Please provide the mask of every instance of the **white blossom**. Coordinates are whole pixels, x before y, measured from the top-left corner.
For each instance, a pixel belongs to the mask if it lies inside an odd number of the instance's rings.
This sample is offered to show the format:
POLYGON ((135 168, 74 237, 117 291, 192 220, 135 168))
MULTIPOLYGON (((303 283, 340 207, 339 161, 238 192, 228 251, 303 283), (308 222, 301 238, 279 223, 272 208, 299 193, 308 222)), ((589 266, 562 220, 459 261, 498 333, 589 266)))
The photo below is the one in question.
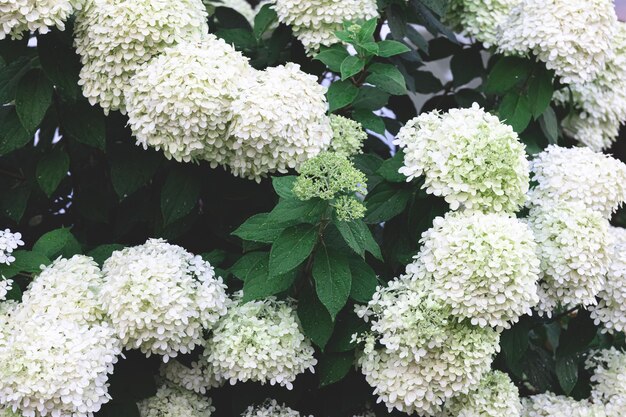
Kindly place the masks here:
POLYGON ((529 193, 530 201, 535 205, 577 202, 582 202, 587 208, 597 211, 607 218, 626 201, 626 164, 607 155, 593 151, 587 147, 565 148, 554 145, 550 145, 531 161, 532 180, 538 183, 529 193))
POLYGON ((284 173, 291 168, 297 168, 300 164, 328 147, 333 136, 329 119, 326 115, 327 106, 325 95, 326 88, 318 84, 316 77, 302 72, 297 64, 289 63, 284 66, 268 68, 249 80, 242 80, 241 93, 233 102, 231 110, 234 116, 229 132, 231 136, 228 145, 232 154, 227 162, 234 175, 258 180, 270 173, 277 172, 284 173))
POLYGON ((99 103, 106 114, 113 109, 125 112, 124 95, 131 78, 140 66, 161 53, 167 48, 178 43, 199 41, 208 34, 207 13, 201 0, 90 0, 77 16, 75 28, 75 45, 83 66, 81 70, 79 83, 82 87, 84 96, 88 98, 91 104, 99 103))
POLYGON ((520 3, 520 0, 453 0, 449 4, 445 19, 450 23, 458 28, 465 35, 473 37, 484 44, 484 46, 488 48, 496 43, 498 31, 500 26, 507 18, 513 7, 520 3))
POLYGON ((523 408, 522 413, 522 417, 611 417, 606 415, 603 404, 594 404, 587 400, 577 401, 569 397, 557 395, 548 392, 522 399, 523 408))
POLYGON ((175 359, 171 360, 167 363, 161 364, 160 373, 165 379, 176 385, 191 391, 201 394, 205 394, 210 388, 219 387, 221 384, 217 381, 211 366, 207 362, 206 357, 202 356, 196 361, 192 362, 190 367, 189 367, 175 359))
POLYGON ((263 404, 256 406, 249 406, 241 415, 241 417, 300 417, 300 413, 288 407, 283 404, 279 404, 275 399, 269 400, 268 398, 263 404))
POLYGON ((141 417, 210 417, 215 410, 210 399, 187 390, 172 387, 164 385, 157 390, 156 395, 138 403, 139 412, 141 417))
POLYGON ((75 9, 80 9, 84 0, 0 0, 0 40, 4 39, 8 36, 14 39, 21 39, 25 32, 37 32, 41 34, 48 33, 52 27, 56 27, 61 30, 65 30, 65 22, 75 9))
POLYGON ((322 45, 329 46, 340 41, 333 32, 343 29, 342 23, 348 21, 367 20, 378 16, 376 0, 310 0, 306 1, 298 0, 275 0, 274 8, 278 15, 279 21, 291 26, 295 35, 303 44, 309 54, 314 54, 322 45))
MULTIPOLYGON (((304 373, 308 368, 312 373, 317 362, 313 355, 314 350, 310 342, 303 334, 293 305, 288 301, 280 301, 270 296, 267 300, 243 302, 239 299, 236 305, 231 307, 226 315, 217 324, 208 340, 204 353, 218 380, 227 380, 233 385, 237 382, 254 381, 264 384, 268 382, 272 385, 278 384, 292 390, 292 383, 300 373, 304 373)), ((237 298, 242 297, 239 292, 237 298)))
POLYGON ((4 301, 5 300, 8 293, 12 288, 13 284, 13 280, 7 279, 2 279, 4 280, 0 280, 0 301, 4 301))
POLYGON ((163 54, 153 59, 139 69, 131 79, 129 88, 125 91, 126 103, 130 125, 138 143, 145 148, 149 146, 163 151, 166 157, 182 161, 206 159, 214 166, 227 161, 229 149, 227 130, 233 117, 230 107, 232 101, 238 94, 240 79, 252 76, 252 68, 244 57, 231 46, 212 35, 208 36, 199 44, 184 43, 165 50, 163 54))
POLYGON ((523 55, 532 54, 546 64, 547 69, 553 69, 564 84, 590 82, 604 69, 605 65, 614 55, 613 39, 617 29, 617 18, 612 0, 521 0, 501 25, 497 38, 498 51, 508 55, 523 55))
POLYGON ((592 386, 591 396, 594 402, 598 404, 606 404, 607 417, 621 417, 626 409, 626 353, 613 347, 609 349, 603 350, 589 358, 586 363, 587 368, 593 369, 593 374, 591 378, 592 386))
POLYGON ((222 278, 216 278, 213 267, 199 256, 194 256, 182 248, 158 239, 150 239, 145 244, 114 252, 104 263, 105 284, 102 291, 103 305, 126 349, 139 349, 148 356, 152 354, 163 355, 164 362, 180 353, 188 353, 203 341, 203 329, 209 330, 226 311, 228 302, 222 278))
POLYGON ((510 126, 500 122, 498 118, 487 113, 475 103, 471 108, 451 110, 447 113, 441 114, 436 111, 424 114, 412 119, 400 130, 394 143, 405 149, 404 166, 398 171, 407 176, 409 181, 424 174, 425 178, 423 187, 428 193, 444 197, 453 210, 463 207, 475 210, 500 212, 501 211, 514 212, 525 202, 525 194, 528 190, 529 170, 525 154, 525 147, 510 126))
POLYGON ((0 264, 9 264, 15 261, 15 259, 12 255, 13 251, 19 247, 24 245, 24 242, 21 240, 22 236, 20 232, 13 233, 8 229, 0 230, 0 264))

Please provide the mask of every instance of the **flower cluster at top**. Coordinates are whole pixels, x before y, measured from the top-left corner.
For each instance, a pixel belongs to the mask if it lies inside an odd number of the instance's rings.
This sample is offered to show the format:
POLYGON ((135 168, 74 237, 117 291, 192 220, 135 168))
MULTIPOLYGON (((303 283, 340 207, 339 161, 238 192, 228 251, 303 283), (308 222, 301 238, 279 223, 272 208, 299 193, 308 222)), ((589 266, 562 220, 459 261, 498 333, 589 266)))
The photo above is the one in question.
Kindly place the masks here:
POLYGON ((310 369, 312 373, 317 362, 313 355, 314 350, 310 342, 303 334, 293 305, 290 301, 282 301, 271 297, 265 300, 242 302, 240 293, 235 296, 235 304, 229 308, 228 313, 218 322, 208 340, 203 354, 218 381, 227 381, 234 385, 236 382, 255 381, 264 384, 268 382, 272 385, 278 384, 291 389, 296 376, 310 369))
POLYGON ((311 0, 307 1, 295 0, 275 0, 273 6, 277 13, 280 22, 291 26, 295 35, 302 43, 309 54, 317 52, 321 46, 329 46, 339 41, 334 32, 342 29, 342 23, 348 21, 367 20, 378 16, 376 0, 311 0))
POLYGON ((409 180, 424 175, 424 187, 428 193, 444 197, 453 210, 464 208, 470 210, 501 212, 515 212, 524 204, 529 180, 529 169, 525 154, 525 148, 512 128, 475 104, 469 109, 453 109, 443 115, 436 111, 423 114, 407 122, 398 134, 395 143, 405 150, 404 166, 400 170, 409 180))
POLYGON ((331 114, 330 117, 330 122, 333 135, 330 146, 330 150, 336 153, 350 156, 358 154, 362 152, 363 143, 367 138, 367 134, 359 123, 351 119, 346 118, 342 116, 331 114))
POLYGON ((215 410, 210 399, 187 390, 165 385, 164 385, 157 390, 156 395, 138 403, 139 412, 141 417, 160 417, 164 416, 173 417, 210 417, 215 410))
POLYGON ((507 18, 513 7, 520 3, 520 0, 452 0, 449 4, 445 19, 464 34, 475 38, 481 42, 488 48, 496 43, 500 26, 507 18))
POLYGON ((25 243, 21 240, 22 236, 19 232, 13 233, 8 229, 0 230, 0 264, 9 264, 15 261, 15 259, 12 255, 13 251, 25 243))
POLYGON ((595 404, 587 400, 582 400, 578 401, 568 397, 547 392, 543 394, 535 395, 531 397, 522 399, 523 406, 522 417, 619 417, 617 416, 607 416, 605 408, 602 404, 595 404))
POLYGON ((256 406, 251 406, 246 409, 241 415, 241 417, 300 417, 300 413, 284 405, 279 404, 276 400, 272 399, 273 400, 266 400, 263 404, 256 406))
POLYGON ((200 394, 204 394, 211 388, 219 387, 224 382, 217 380, 212 368, 203 355, 196 361, 191 363, 189 367, 179 362, 175 359, 161 365, 160 374, 166 380, 180 387, 200 394))
POLYGON ((592 400, 598 404, 604 404, 606 407, 607 417, 620 417, 626 409, 626 352, 618 350, 614 348, 610 348, 599 352, 588 359, 586 364, 588 368, 593 368, 593 374, 590 381, 593 383, 591 394, 592 400))
POLYGON ((65 22, 74 11, 81 8, 84 0, 0 0, 0 40, 4 39, 8 36, 14 39, 21 39, 25 33, 29 31, 44 34, 50 31, 51 27, 56 27, 62 30, 65 28, 65 22))

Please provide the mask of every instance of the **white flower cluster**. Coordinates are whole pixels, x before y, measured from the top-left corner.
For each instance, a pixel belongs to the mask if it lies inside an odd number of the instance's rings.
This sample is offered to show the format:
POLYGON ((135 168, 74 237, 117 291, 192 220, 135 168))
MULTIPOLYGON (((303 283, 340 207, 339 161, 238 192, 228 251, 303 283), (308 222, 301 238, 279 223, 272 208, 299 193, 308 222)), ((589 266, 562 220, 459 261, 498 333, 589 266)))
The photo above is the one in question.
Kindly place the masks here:
POLYGON ((319 50, 320 46, 329 46, 340 41, 334 33, 342 28, 342 22, 349 21, 366 20, 378 17, 377 4, 375 0, 310 0, 306 1, 298 0, 275 0, 274 8, 278 15, 279 21, 292 27, 293 32, 302 43, 309 54, 313 54, 319 50))
POLYGON ((13 281, 9 279, 5 279, 0 281, 0 301, 4 301, 5 300, 8 293, 12 288, 13 284, 13 281))
POLYGON ((12 255, 13 251, 19 247, 24 245, 24 242, 21 240, 22 236, 19 232, 13 233, 8 229, 0 230, 0 264, 9 264, 15 261, 15 259, 12 255))
POLYGON ((522 399, 523 408, 522 413, 522 417, 614 417, 606 415, 604 406, 600 404, 594 404, 587 400, 577 401, 569 397, 556 395, 550 392, 541 394, 522 399))
POLYGON ((83 0, 0 0, 0 40, 4 39, 8 36, 14 39, 21 39, 26 31, 38 32, 44 34, 50 31, 50 27, 54 26, 62 30, 66 27, 64 23, 73 12, 81 7, 83 0))
POLYGON ((531 314, 531 308, 538 303, 537 286, 540 271, 536 245, 531 231, 524 222, 505 214, 487 214, 477 213, 449 213, 444 217, 435 217, 432 228, 423 233, 421 251, 417 256, 433 278, 433 293, 452 308, 452 314, 471 320, 472 324, 500 328, 510 328, 510 322, 516 322, 523 314, 531 314))
POLYGON ((208 36, 199 44, 184 43, 165 50, 163 54, 151 60, 137 71, 130 81, 130 85, 125 94, 130 126, 139 144, 146 148, 150 146, 163 151, 166 157, 187 162, 192 160, 207 159, 214 165, 227 162, 229 150, 227 130, 233 117, 230 107, 232 101, 238 94, 240 79, 252 76, 252 68, 244 57, 231 46, 212 35, 208 36))
POLYGON ((602 351, 588 359, 586 364, 588 368, 593 368, 594 372, 591 378, 593 384, 591 394, 592 400, 598 404, 605 404, 608 417, 621 417, 626 409, 626 352, 618 350, 613 347, 602 351))
POLYGON ((445 404, 443 412, 439 417, 521 417, 522 406, 517 387, 513 384, 508 375, 499 371, 492 371, 483 377, 478 387, 467 395, 462 395, 454 397, 445 404))
POLYGON ((204 394, 211 388, 219 387, 222 384, 216 380, 214 373, 205 356, 201 356, 198 361, 192 362, 190 367, 187 366, 174 359, 166 363, 161 364, 160 374, 167 380, 176 385, 186 389, 200 394, 204 394))
POLYGON ((22 303, 2 303, 9 306, 0 317, 0 406, 9 407, 27 417, 52 415, 56 417, 92 417, 110 398, 107 392, 107 380, 121 351, 121 344, 109 323, 103 320, 102 312, 96 306, 103 280, 98 267, 90 257, 77 255, 70 259, 59 259, 43 270, 24 294, 22 303))
POLYGON ((398 171, 407 176, 409 181, 424 174, 425 182, 423 186, 428 193, 444 197, 454 211, 461 207, 473 210, 514 212, 524 203, 529 181, 529 168, 525 153, 525 147, 511 127, 500 122, 498 118, 487 113, 475 103, 470 109, 453 109, 444 114, 434 112, 423 114, 411 120, 400 130, 394 143, 405 150, 404 166, 398 171))
MULTIPOLYGON (((292 389, 292 383, 298 375, 309 369, 312 373, 317 362, 313 355, 314 350, 309 341, 303 334, 293 305, 288 301, 280 301, 272 297, 265 300, 244 303, 238 300, 236 305, 230 307, 228 312, 217 324, 208 340, 204 353, 218 380, 228 381, 232 384, 238 382, 253 381, 280 385, 292 389)), ((235 298, 242 297, 240 292, 235 298)))
POLYGON ((521 0, 501 25, 497 38, 498 51, 505 54, 524 55, 531 53, 546 64, 547 69, 553 69, 565 84, 590 82, 604 69, 606 62, 610 60, 614 53, 613 39, 617 29, 617 18, 612 0, 521 0))
POLYGON ((75 45, 83 66, 80 72, 80 84, 83 88, 83 93, 89 100, 91 104, 99 103, 106 113, 112 110, 125 111, 124 95, 130 79, 140 66, 169 47, 178 43, 199 41, 208 33, 207 14, 201 0, 90 0, 77 16, 75 28, 75 45))
POLYGON ((156 395, 138 403, 139 412, 141 417, 210 417, 215 410, 210 399, 189 391, 183 389, 171 387, 167 385, 164 385, 157 390, 156 395))
POLYGON ((364 141, 367 139, 368 135, 359 122, 353 120, 339 115, 331 114, 330 117, 330 122, 333 134, 330 146, 330 150, 336 153, 344 155, 348 157, 361 153, 364 141))
POLYGON ((272 399, 273 400, 266 400, 263 404, 256 406, 251 406, 246 409, 241 415, 241 417, 300 417, 300 413, 288 407, 283 404, 279 404, 276 400, 272 399))
POLYGON ((210 329, 227 310, 228 300, 222 278, 216 278, 213 267, 199 256, 194 256, 182 248, 158 239, 150 239, 145 244, 114 252, 104 263, 105 282, 102 290, 103 306, 125 347, 129 349, 139 349, 148 355, 155 354, 162 355, 165 362, 179 353, 187 353, 203 342, 203 329, 210 329))
POLYGON ((497 40, 498 31, 500 26, 507 18, 512 9, 521 2, 519 0, 454 0, 449 3, 446 20, 461 30, 463 34, 473 37, 484 44, 487 48, 495 44, 497 40))
POLYGON ((473 326, 468 323, 459 321, 451 315, 451 309, 434 296, 432 289, 432 279, 420 263, 416 262, 407 266, 407 274, 393 281, 385 288, 379 287, 367 306, 357 309, 357 315, 371 322, 371 332, 362 337, 365 342, 364 350, 358 360, 361 370, 369 384, 374 387, 374 394, 387 405, 390 411, 394 408, 410 414, 414 412, 425 415, 436 415, 445 401, 454 396, 468 393, 472 387, 477 385, 489 369, 493 355, 499 350, 499 334, 492 329, 473 326))

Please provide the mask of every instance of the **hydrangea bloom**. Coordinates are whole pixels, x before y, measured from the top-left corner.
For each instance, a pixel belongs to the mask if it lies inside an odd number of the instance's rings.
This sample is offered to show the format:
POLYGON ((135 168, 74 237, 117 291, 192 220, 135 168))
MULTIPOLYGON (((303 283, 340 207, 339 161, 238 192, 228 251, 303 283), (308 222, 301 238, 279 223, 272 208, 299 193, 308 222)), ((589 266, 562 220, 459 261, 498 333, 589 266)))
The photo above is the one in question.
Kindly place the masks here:
POLYGON ((612 58, 614 51, 612 42, 617 29, 617 19, 612 0, 522 0, 511 12, 499 31, 497 41, 499 53, 522 55, 531 53, 546 64, 547 69, 553 69, 565 84, 591 81, 603 70, 606 62, 612 58))
POLYGON ((156 395, 138 403, 139 412, 141 417, 210 417, 215 410, 210 399, 189 391, 164 385, 158 389, 156 395))
POLYGON ((517 387, 513 384, 508 375, 499 371, 493 371, 484 376, 478 387, 467 395, 463 395, 454 397, 445 404, 444 411, 440 417, 520 417, 521 413, 522 407, 517 387))
POLYGON ((4 301, 5 300, 8 293, 11 289, 13 284, 13 281, 9 279, 2 279, 4 280, 0 280, 0 301, 4 301))
POLYGON ((106 114, 113 109, 125 112, 124 92, 128 87, 130 79, 140 66, 169 47, 178 43, 199 41, 208 33, 207 14, 201 0, 91 0, 77 16, 75 28, 75 45, 83 66, 81 70, 79 83, 83 88, 83 95, 89 99, 91 104, 99 103, 106 114))
POLYGON ((80 8, 84 0, 0 0, 0 40, 4 39, 8 36, 14 39, 22 39, 24 32, 30 31, 44 34, 50 31, 50 27, 54 26, 63 31, 65 27, 64 23, 74 10, 80 8))
POLYGON ((13 251, 20 246, 24 245, 24 243, 21 239, 22 237, 19 232, 13 233, 8 229, 3 230, 5 231, 0 230, 0 264, 9 264, 15 261, 15 259, 12 255, 13 251))
POLYGON ((314 349, 302 333, 293 305, 289 302, 276 300, 272 297, 262 301, 238 302, 237 306, 232 306, 214 329, 204 353, 218 380, 228 380, 232 385, 239 381, 244 382, 248 380, 285 386, 290 390, 297 375, 309 369, 312 373, 317 360, 313 357, 314 349))
POLYGON ((298 170, 299 174, 293 186, 293 192, 300 200, 307 200, 313 198, 320 198, 326 200, 330 200, 339 194, 346 193, 352 194, 357 192, 366 193, 366 184, 367 178, 364 173, 355 168, 353 163, 344 155, 331 152, 324 152, 313 158, 304 162, 298 170))
POLYGON ((610 264, 610 254, 612 239, 609 233, 609 223, 598 213, 590 210, 579 204, 571 204, 550 205, 535 207, 529 213, 528 222, 534 233, 539 250, 539 257, 541 262, 542 280, 539 291, 540 302, 538 307, 540 311, 549 314, 558 305, 569 307, 579 304, 586 306, 596 304, 595 297, 605 284, 605 276, 610 264))
POLYGON ((327 105, 325 95, 326 88, 318 84, 316 77, 302 72, 297 64, 289 63, 287 65, 269 68, 261 72, 251 80, 244 80, 240 96, 234 100, 231 110, 234 116, 230 131, 231 137, 229 145, 233 153, 228 163, 234 175, 258 180, 269 173, 276 172, 286 173, 289 168, 297 168, 302 163, 328 147, 333 136, 329 119, 326 115, 327 105))
POLYGON ((411 120, 400 130, 394 143, 403 148, 405 153, 404 166, 398 171, 407 176, 409 181, 424 174, 425 182, 423 186, 428 193, 444 197, 454 211, 462 206, 471 209, 486 211, 515 211, 524 203, 529 181, 528 164, 525 154, 525 147, 510 126, 500 122, 498 118, 487 113, 475 103, 470 109, 453 109, 443 115, 436 111, 421 115, 411 120))
POLYGON ((474 325, 510 328, 510 322, 516 322, 522 314, 531 314, 531 308, 538 302, 537 287, 540 272, 536 246, 532 233, 526 224, 519 220, 506 214, 460 213, 453 213, 433 219, 433 227, 422 234, 422 247, 418 256, 420 261, 433 276, 434 292, 440 299, 451 307, 453 314, 470 319, 474 325))
POLYGON ((496 43, 499 26, 506 20, 513 7, 519 4, 520 0, 454 0, 449 3, 446 18, 450 23, 458 27, 464 34, 475 38, 479 41, 483 43, 486 48, 496 43))
POLYGON ((607 405, 607 413, 608 417, 620 417, 626 409, 626 353, 611 347, 610 349, 604 350, 593 356, 588 359, 586 364, 587 368, 594 369, 591 379, 593 384, 591 395, 595 403, 607 405), (621 410, 621 414, 616 412, 621 410))
POLYGON ((331 113, 330 120, 333 136, 331 141, 330 148, 333 152, 347 156, 351 156, 362 152, 363 143, 367 138, 367 134, 359 122, 331 113))
POLYGON ((167 380, 176 385, 191 391, 201 394, 205 394, 210 388, 218 387, 222 384, 216 380, 213 370, 207 361, 206 357, 202 356, 196 361, 191 363, 190 367, 186 366, 175 359, 161 365, 160 374, 167 380))
POLYGON ((492 329, 472 326, 451 316, 451 309, 433 295, 431 279, 423 266, 417 263, 407 266, 407 274, 391 282, 386 288, 379 288, 367 306, 357 309, 358 315, 371 322, 371 332, 362 337, 366 344, 358 362, 367 381, 374 389, 374 394, 391 409, 395 408, 409 414, 435 415, 445 400, 459 394, 468 393, 471 387, 477 385, 490 366, 492 357, 499 349, 499 334, 492 329))
POLYGON ((342 29, 342 23, 348 21, 367 20, 378 16, 376 0, 344 0, 340 1, 330 0, 311 0, 307 1, 295 0, 275 0, 274 8, 278 15, 279 21, 291 26, 295 35, 303 44, 306 50, 311 54, 316 52, 322 45, 329 46, 340 41, 333 33, 342 29))
POLYGON ((567 148, 551 145, 535 157, 531 162, 532 179, 538 183, 529 193, 530 199, 534 204, 581 202, 588 208, 597 211, 607 218, 626 200, 626 164, 605 154, 594 152, 590 149, 585 147, 567 148))
POLYGON ((556 395, 549 392, 522 399, 523 408, 522 413, 522 417, 610 417, 605 413, 604 406, 600 404, 594 404, 585 400, 581 401, 577 401, 569 397, 556 395))
POLYGON ((226 311, 228 301, 221 278, 216 278, 213 267, 199 256, 194 256, 182 248, 158 239, 151 239, 142 245, 117 251, 104 263, 105 284, 102 291, 104 307, 125 347, 129 349, 138 348, 149 356, 153 354, 163 355, 165 363, 179 352, 188 353, 203 341, 202 329, 210 329, 226 311))
POLYGON ((253 70, 246 59, 231 46, 210 34, 205 40, 198 44, 180 44, 168 49, 162 54, 140 68, 130 81, 130 86, 125 92, 129 123, 138 142, 146 148, 150 146, 163 151, 166 157, 186 162, 206 158, 214 166, 225 161, 228 150, 227 132, 232 116, 229 105, 238 93, 238 79, 250 76, 253 70))
POLYGON ((272 399, 273 400, 266 400, 263 404, 256 406, 251 406, 246 409, 241 415, 241 417, 300 417, 300 413, 288 407, 283 404, 279 404, 277 401, 272 399))

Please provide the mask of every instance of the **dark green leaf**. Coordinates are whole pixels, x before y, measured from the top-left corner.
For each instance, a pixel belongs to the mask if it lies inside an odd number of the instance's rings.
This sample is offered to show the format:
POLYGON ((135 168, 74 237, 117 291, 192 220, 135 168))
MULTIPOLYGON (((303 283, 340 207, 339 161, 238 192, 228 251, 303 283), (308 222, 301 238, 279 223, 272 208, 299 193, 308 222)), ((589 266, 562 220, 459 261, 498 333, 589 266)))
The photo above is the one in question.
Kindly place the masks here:
POLYGON ((379 50, 378 55, 382 57, 389 57, 401 54, 412 50, 404 44, 400 42, 392 40, 386 40, 378 42, 379 50))
POLYGON ((292 270, 302 263, 311 253, 317 240, 317 228, 312 225, 297 225, 285 229, 273 243, 270 254, 269 269, 271 275, 280 275, 292 270))
POLYGON ((351 274, 347 258, 341 253, 331 250, 323 243, 316 252, 312 270, 312 274, 316 284, 316 291, 319 298, 329 312, 333 320, 346 303, 350 293, 351 285, 351 274))
POLYGON ((257 39, 260 39, 262 36, 278 19, 276 12, 271 4, 264 4, 261 8, 256 15, 254 19, 254 34, 257 39))
POLYGON ((341 78, 343 81, 357 74, 363 70, 365 64, 363 60, 362 60, 356 56, 347 56, 342 63, 340 68, 341 78))
POLYGON ((0 195, 0 212, 7 217, 17 223, 21 220, 26 208, 32 189, 30 183, 24 183, 10 189, 10 192, 5 195, 0 195))
POLYGON ((361 43, 367 42, 368 40, 373 38, 378 22, 378 18, 373 18, 367 20, 361 24, 361 28, 358 34, 358 38, 361 43))
POLYGON ((531 62, 527 59, 516 57, 501 57, 491 70, 484 87, 484 91, 488 93, 499 94, 504 94, 510 90, 515 86, 520 84, 528 78, 532 70, 531 62))
POLYGON ((327 97, 329 104, 329 111, 332 112, 336 110, 347 106, 352 103, 357 96, 359 92, 358 88, 352 84, 348 79, 344 81, 337 81, 331 84, 327 92, 327 97))
POLYGON ((322 356, 317 367, 317 373, 319 374, 320 382, 320 387, 328 386, 339 381, 344 378, 352 366, 354 359, 354 354, 350 352, 348 353, 330 353, 322 356))
POLYGON ((437 17, 433 13, 430 8, 425 6, 420 0, 409 0, 409 3, 416 13, 420 23, 432 34, 436 36, 437 34, 441 33, 453 42, 457 42, 455 34, 447 27, 441 23, 437 17))
POLYGON ((33 140, 33 136, 25 130, 20 121, 14 108, 12 107, 9 111, 0 118, 0 155, 5 155, 13 151, 21 148, 33 140))
POLYGON ((297 177, 298 176, 291 175, 287 176, 277 177, 272 177, 272 184, 274 189, 279 196, 280 197, 286 199, 294 199, 295 197, 292 191, 293 185, 297 177))
POLYGON ((356 348, 356 344, 352 339, 353 335, 362 333, 367 330, 368 326, 366 322, 357 316, 354 312, 349 312, 351 313, 339 315, 336 322, 335 330, 327 346, 327 350, 331 352, 347 352, 356 348))
POLYGON ((565 394, 570 394, 578 380, 578 363, 575 358, 570 356, 562 357, 557 357, 555 363, 555 372, 560 385, 565 394))
POLYGON ((429 51, 429 44, 421 33, 412 26, 407 26, 407 31, 406 35, 409 39, 419 50, 424 51, 427 55, 429 51))
POLYGON ((292 271, 279 275, 270 275, 268 269, 268 260, 267 255, 254 271, 248 275, 244 283, 243 291, 244 295, 242 301, 245 302, 258 299, 262 299, 277 294, 286 290, 292 285, 296 277, 296 271, 292 271))
POLYGON ((78 142, 100 149, 104 150, 106 141, 105 128, 105 120, 101 109, 89 105, 87 102, 82 101, 74 104, 70 104, 64 107, 62 121, 62 131, 78 142))
POLYGON ((482 76, 484 69, 481 52, 481 50, 474 48, 467 48, 454 55, 451 60, 450 66, 453 76, 453 84, 456 86, 461 86, 468 83, 474 79, 482 76))
POLYGON ((368 223, 379 223, 391 219, 402 212, 411 198, 411 190, 404 187, 395 186, 386 182, 382 182, 375 187, 366 197, 365 201, 367 209, 367 213, 364 220, 368 223))
POLYGON ((511 126, 516 132, 521 133, 528 125, 531 119, 532 115, 527 97, 514 92, 510 92, 505 95, 498 109, 499 113, 500 119, 511 126))
POLYGON ((360 259, 352 258, 349 263, 352 277, 352 285, 350 295, 351 298, 357 302, 366 303, 370 301, 375 291, 378 284, 377 278, 375 273, 367 263, 360 259))
POLYGON ((384 122, 381 117, 374 114, 371 110, 363 109, 357 109, 352 114, 352 118, 360 123, 364 128, 380 134, 384 134, 385 130, 385 126, 384 122))
POLYGON ((358 91, 358 95, 354 100, 352 104, 355 109, 361 109, 373 111, 373 110, 377 110, 385 106, 388 102, 389 98, 389 94, 376 87, 368 86, 362 86, 358 91))
POLYGON ((551 107, 547 107, 544 112, 539 119, 540 126, 543 132, 546 136, 550 144, 558 144, 558 123, 556 115, 554 111, 551 107))
POLYGON ((268 220, 282 223, 290 221, 297 220, 302 223, 317 223, 323 214, 328 204, 328 203, 320 199, 315 198, 303 201, 296 199, 281 199, 279 202, 269 214, 268 220))
POLYGON ((70 99, 75 99, 81 95, 80 86, 78 85, 80 66, 79 58, 72 46, 72 42, 71 37, 57 30, 54 30, 45 35, 37 37, 37 49, 41 65, 47 76, 60 91, 64 96, 70 99))
POLYGON ((111 256, 113 252, 124 249, 123 245, 113 243, 115 244, 104 244, 97 247, 91 250, 87 255, 92 257, 101 267, 105 261, 111 256))
POLYGON ((161 191, 161 210, 165 226, 182 218, 191 212, 196 205, 200 194, 201 186, 200 180, 193 170, 183 167, 177 167, 170 172, 161 191))
POLYGON ((204 261, 208 262, 214 267, 221 264, 226 258, 226 251, 219 249, 215 249, 209 252, 202 253, 201 256, 204 261))
POLYGON ((121 198, 125 198, 131 195, 150 181, 160 165, 160 158, 158 154, 133 147, 124 147, 120 151, 111 153, 111 181, 116 194, 121 198))
POLYGON ((37 128, 42 121, 52 101, 53 86, 41 70, 36 69, 30 71, 22 77, 17 86, 15 103, 18 116, 24 128, 33 135, 37 128))
POLYGON ((229 28, 227 29, 221 29, 216 32, 216 35, 222 39, 227 43, 233 45, 236 49, 241 50, 253 49, 257 46, 257 41, 253 34, 249 29, 237 28, 229 28))
POLYGON ((313 290, 307 286, 302 293, 299 299, 297 312, 305 335, 310 338, 312 342, 323 350, 331 336, 333 330, 334 324, 328 312, 319 300, 313 290))
POLYGON ((238 228, 232 234, 241 238, 242 239, 256 242, 271 243, 275 241, 285 228, 297 224, 298 220, 285 221, 283 222, 270 219, 268 213, 260 213, 249 218, 238 228))
POLYGON ((34 66, 36 60, 26 57, 20 57, 6 66, 0 68, 0 105, 12 102, 15 98, 18 84, 22 77, 34 66))
POLYGON ((554 93, 553 84, 554 72, 546 70, 545 68, 540 68, 535 70, 529 81, 528 90, 528 99, 531 111, 535 119, 542 115, 549 105, 554 93))
POLYGON ((442 17, 444 16, 448 7, 448 3, 447 0, 420 0, 421 2, 422 3, 439 16, 442 17))
POLYGON ((528 334, 531 328, 532 322, 526 315, 510 329, 505 330, 501 335, 501 347, 507 363, 510 368, 516 368, 526 352, 527 352, 529 344, 529 339, 528 334))
POLYGON ((37 252, 24 250, 17 250, 12 253, 16 261, 7 266, 3 264, 0 267, 1 274, 6 278, 11 278, 21 272, 33 274, 38 274, 41 270, 41 266, 46 266, 50 264, 51 260, 43 254, 37 252))
POLYGON ((397 4, 393 4, 386 9, 386 13, 389 26, 392 36, 397 40, 403 40, 407 35, 407 29, 411 28, 407 24, 405 13, 401 7, 397 4))
POLYGON ((59 147, 55 147, 51 153, 44 155, 37 165, 36 172, 37 181, 40 187, 49 198, 52 195, 63 179, 67 177, 68 173, 70 160, 69 157, 65 151, 59 147))
POLYGON ((379 52, 379 48, 377 43, 373 41, 369 42, 367 42, 360 44, 359 43, 356 47, 357 52, 358 52, 369 57, 377 55, 379 52))
POLYGON ((399 173, 398 171, 404 164, 404 154, 402 151, 398 151, 392 158, 385 160, 381 166, 377 171, 384 179, 390 182, 402 183, 406 183, 407 177, 403 174, 399 173))
POLYGON ((341 70, 341 63, 350 55, 347 51, 343 46, 339 45, 334 45, 330 47, 322 50, 316 55, 315 59, 320 61, 326 65, 330 70, 339 73, 341 70))
POLYGON ((252 29, 249 22, 245 17, 235 10, 229 7, 217 7, 214 13, 216 18, 219 22, 220 26, 231 29, 236 28, 241 28, 246 30, 251 31, 252 29))
POLYGON ((368 69, 370 74, 365 81, 376 86, 389 93, 395 95, 402 95, 407 93, 405 80, 402 74, 395 66, 389 64, 373 63, 368 69))
POLYGON ((61 255, 67 258, 81 252, 81 246, 68 228, 59 228, 61 229, 56 229, 42 235, 33 246, 33 252, 41 254, 51 259, 53 259, 61 255))
POLYGON ((230 272, 236 277, 245 282, 252 275, 262 273, 264 268, 266 276, 268 272, 269 254, 268 252, 251 252, 244 255, 230 268, 230 272))
POLYGON ((429 94, 436 93, 443 90, 443 86, 440 80, 436 77, 429 71, 415 71, 411 73, 415 81, 415 91, 419 93, 425 94, 429 94))

